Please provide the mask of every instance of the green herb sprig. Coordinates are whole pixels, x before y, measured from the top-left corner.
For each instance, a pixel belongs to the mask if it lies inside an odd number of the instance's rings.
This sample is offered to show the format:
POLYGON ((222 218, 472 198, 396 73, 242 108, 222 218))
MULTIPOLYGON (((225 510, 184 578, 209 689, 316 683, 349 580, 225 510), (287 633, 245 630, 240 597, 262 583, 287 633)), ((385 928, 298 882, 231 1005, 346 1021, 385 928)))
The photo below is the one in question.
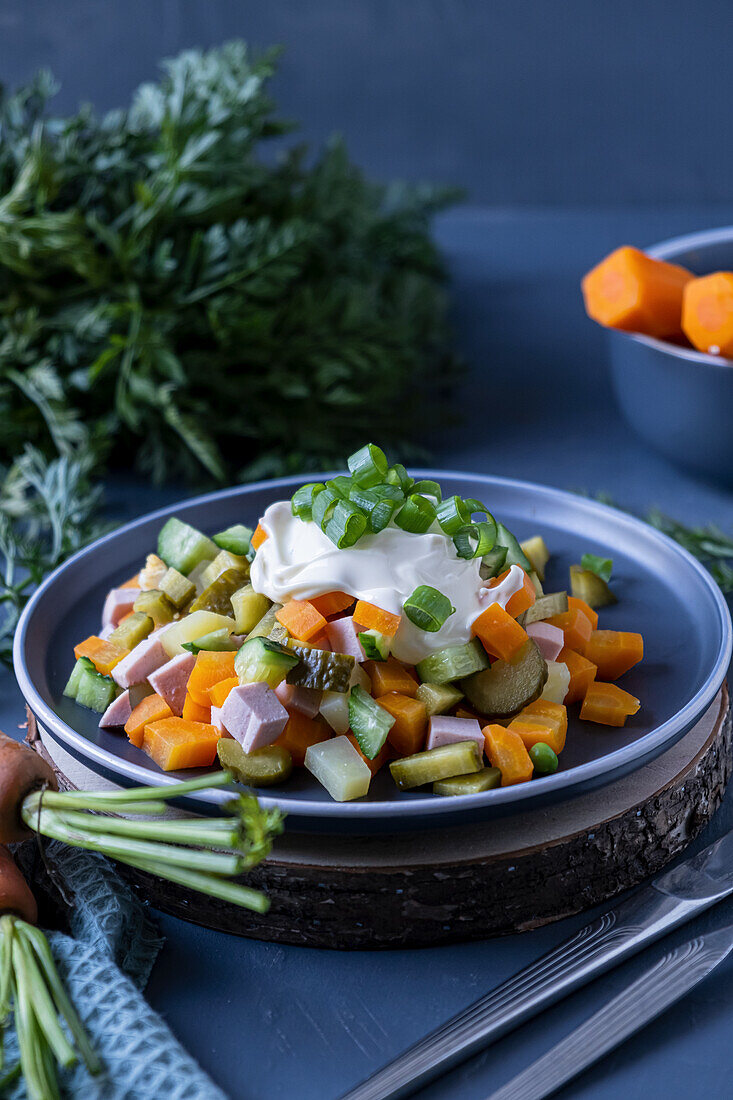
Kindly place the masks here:
POLYGON ((350 161, 342 143, 336 140, 312 157, 295 144, 273 157, 265 146, 293 128, 277 116, 267 88, 276 66, 275 50, 256 56, 240 41, 217 49, 187 52, 163 64, 160 82, 139 87, 128 108, 99 117, 88 107, 69 117, 49 118, 46 105, 56 86, 47 73, 13 95, 0 90, 0 414, 0 461, 12 461, 27 441, 51 457, 81 444, 86 427, 110 440, 112 462, 132 463, 161 480, 177 473, 225 480, 329 467, 356 439, 374 431, 404 454, 418 432, 425 439, 431 394, 446 395, 457 369, 448 342, 442 264, 428 231, 433 215, 457 196, 446 188, 373 185, 350 161))

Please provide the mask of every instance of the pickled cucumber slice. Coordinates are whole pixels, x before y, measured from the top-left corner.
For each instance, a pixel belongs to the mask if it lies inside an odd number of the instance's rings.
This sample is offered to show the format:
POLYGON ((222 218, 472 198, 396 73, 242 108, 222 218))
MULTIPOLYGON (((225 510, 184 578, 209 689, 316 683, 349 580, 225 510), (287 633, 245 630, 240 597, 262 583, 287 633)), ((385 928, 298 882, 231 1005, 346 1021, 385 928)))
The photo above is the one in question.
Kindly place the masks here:
POLYGON ((442 796, 454 796, 479 793, 499 787, 501 783, 501 771, 495 767, 484 767, 479 771, 472 774, 457 776, 433 783, 433 793, 442 796))
POLYGON ((196 592, 195 583, 174 568, 170 567, 159 581, 158 588, 162 591, 177 610, 183 608, 194 596, 196 592))
POLYGON ((249 571, 238 568, 231 568, 224 571, 198 595, 189 608, 191 613, 198 611, 207 611, 217 614, 231 616, 233 612, 231 596, 248 581, 249 571))
POLYGON ((591 608, 598 609, 616 603, 617 600, 606 581, 595 573, 578 565, 570 565, 570 580, 571 592, 574 597, 584 600, 591 608))
POLYGON ((108 640, 131 650, 153 631, 154 623, 150 615, 140 611, 134 611, 122 621, 118 625, 111 633, 108 640))
POLYGON ((237 632, 241 634, 249 634, 258 624, 271 606, 271 601, 265 596, 256 592, 250 582, 235 592, 231 598, 231 602, 235 618, 237 632))
POLYGON ((221 550, 214 560, 208 564, 202 574, 201 579, 204 588, 208 587, 224 573, 231 569, 238 569, 246 574, 245 580, 249 580, 250 564, 245 557, 233 554, 225 550, 221 550))
POLYGON ((545 568, 550 557, 550 553, 545 543, 544 539, 540 536, 534 536, 522 542, 520 545, 522 551, 529 560, 534 571, 538 576, 541 582, 545 580, 545 568))
POLYGON ((236 781, 245 785, 255 787, 266 787, 285 782, 291 775, 293 768, 292 756, 285 748, 274 744, 246 753, 238 741, 231 738, 221 738, 217 746, 217 754, 222 767, 231 772, 236 781))
POLYGON ((389 766, 393 778, 400 790, 407 790, 456 776, 478 772, 482 768, 483 760, 481 751, 475 739, 441 746, 393 761, 389 766))
POLYGON ((321 690, 345 693, 349 691, 351 676, 355 661, 354 656, 326 651, 291 643, 288 649, 299 658, 299 662, 288 674, 286 679, 288 684, 321 690))
POLYGON ((534 604, 524 613, 524 626, 543 620, 567 611, 568 607, 567 592, 555 592, 538 597, 534 604))
POLYGON ((174 606, 163 592, 157 589, 152 589, 139 594, 133 606, 133 611, 150 617, 156 627, 172 622, 175 614, 174 606))
POLYGON ((417 698, 425 705, 428 717, 439 714, 444 714, 463 698, 463 693, 451 684, 444 684, 422 683, 417 690, 417 698))
POLYGON ((261 636, 264 637, 269 637, 274 641, 284 644, 289 640, 289 634, 287 629, 280 624, 276 617, 278 611, 281 609, 282 605, 275 603, 265 613, 262 618, 257 624, 249 633, 250 638, 261 636))
POLYGON ((496 660, 490 667, 462 681, 461 685, 470 703, 482 715, 494 718, 510 717, 540 696, 548 676, 547 665, 535 642, 530 637, 511 661, 496 660))
POLYGON ((465 645, 449 647, 429 656, 418 663, 416 669, 422 681, 437 684, 443 684, 466 677, 487 667, 489 663, 485 650, 477 639, 473 639, 465 645))

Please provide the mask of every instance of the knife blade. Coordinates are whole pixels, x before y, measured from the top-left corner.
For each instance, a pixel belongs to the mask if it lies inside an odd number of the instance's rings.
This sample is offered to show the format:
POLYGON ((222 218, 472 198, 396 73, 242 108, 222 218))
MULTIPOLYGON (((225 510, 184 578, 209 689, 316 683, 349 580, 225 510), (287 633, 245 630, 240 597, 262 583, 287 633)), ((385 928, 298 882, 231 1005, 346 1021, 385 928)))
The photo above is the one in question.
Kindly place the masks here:
POLYGON ((503 1086, 491 1094, 488 1100, 543 1100, 586 1069, 656 1018, 709 975, 733 950, 733 925, 714 932, 700 936, 667 953, 651 968, 540 1058, 503 1086))
POLYGON ((733 830, 716 842, 656 878, 624 902, 606 912, 550 952, 453 1017, 359 1085, 342 1096, 341 1100, 395 1100, 408 1095, 420 1086, 451 1068, 557 1001, 733 893, 733 830))

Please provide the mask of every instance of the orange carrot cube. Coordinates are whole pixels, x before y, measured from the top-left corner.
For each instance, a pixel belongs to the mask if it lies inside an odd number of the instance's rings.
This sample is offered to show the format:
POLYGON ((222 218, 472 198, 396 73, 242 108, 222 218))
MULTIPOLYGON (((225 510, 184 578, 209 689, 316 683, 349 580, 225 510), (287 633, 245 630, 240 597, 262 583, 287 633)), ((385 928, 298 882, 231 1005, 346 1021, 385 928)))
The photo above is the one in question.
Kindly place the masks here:
POLYGON ((569 686, 564 701, 565 706, 583 699, 589 686, 593 681, 596 675, 596 666, 585 657, 568 648, 564 648, 558 656, 557 661, 566 665, 570 674, 569 686))
POLYGON ((310 602, 323 617, 328 618, 348 609, 354 602, 354 598, 348 594, 340 591, 333 591, 311 599, 310 602))
POLYGON ((502 775, 502 787, 529 781, 533 775, 534 768, 522 738, 515 731, 497 724, 489 724, 483 730, 485 741, 486 754, 492 766, 499 768, 502 775))
POLYGON ((476 618, 471 627, 473 634, 479 638, 489 654, 508 661, 518 652, 528 639, 527 633, 505 609, 496 603, 491 605, 476 618))
POLYGON ((390 692, 379 697, 377 701, 396 720, 388 733, 388 740, 399 755, 405 756, 414 754, 423 748, 427 726, 427 711, 425 706, 419 699, 395 692, 390 692))
POLYGON ((579 608, 572 608, 567 611, 550 617, 546 621, 562 630, 564 635, 564 643, 565 647, 583 655, 593 629, 590 620, 579 608))
POLYGON ((591 635, 585 650, 585 656, 597 666, 598 676, 605 680, 615 680, 643 659, 643 636, 637 633, 606 630, 596 630, 591 635))
POLYGON ((580 719, 588 721, 617 727, 625 725, 627 717, 635 715, 640 708, 640 701, 614 684, 604 683, 595 680, 588 688, 580 712, 580 719))
POLYGON ((194 701, 191 696, 187 692, 184 702, 182 713, 182 717, 188 720, 206 723, 210 723, 211 715, 211 707, 202 705, 194 701))
POLYGON ((681 331, 684 291, 694 276, 683 267, 652 258, 636 248, 624 246, 614 251, 583 278, 582 289, 587 313, 592 319, 605 326, 662 338, 679 335, 681 331))
POLYGON ((195 767, 209 767, 214 763, 220 734, 213 725, 175 717, 169 717, 146 725, 144 733, 142 748, 158 765, 164 772, 195 767))
POLYGON ((327 620, 309 600, 289 600, 276 614, 276 618, 297 641, 308 641, 323 633, 327 625, 327 620))
POLYGON ((251 539, 251 546, 256 551, 259 547, 268 537, 263 527, 259 522, 251 539))
POLYGON ((599 617, 597 612, 587 604, 587 602, 577 597, 569 596, 567 598, 569 610, 578 610, 582 612, 590 622, 593 630, 597 630, 599 617))
POLYGON ((172 712, 166 701, 159 694, 155 693, 143 698, 133 710, 124 727, 130 742, 138 748, 142 747, 145 726, 151 722, 164 719, 172 716, 172 712))
POLYGON ((398 693, 405 696, 416 697, 418 685, 417 681, 408 668, 391 655, 385 662, 378 662, 372 661, 364 662, 362 666, 369 676, 371 683, 373 696, 377 699, 389 693, 398 693))
POLYGON ((194 702, 201 706, 210 706, 208 691, 213 685, 225 680, 235 677, 235 651, 206 651, 202 650, 196 656, 196 662, 188 680, 187 691, 194 702))
POLYGON ((329 739, 332 735, 332 730, 320 715, 313 718, 308 717, 300 712, 293 710, 283 731, 274 743, 286 749, 291 755, 293 762, 296 766, 303 766, 306 750, 311 746, 329 739))
POLYGON ((359 600, 356 604, 353 615, 354 621, 368 630, 374 630, 388 637, 393 637, 398 630, 401 620, 401 615, 395 615, 365 601, 359 600))
POLYGON ((218 682, 208 689, 208 695, 211 706, 222 707, 232 689, 239 686, 239 682, 238 677, 234 676, 218 682))
POLYGON ((130 651, 115 643, 92 635, 74 647, 74 653, 77 659, 85 656, 93 662, 97 671, 105 675, 109 674, 112 670, 130 651))

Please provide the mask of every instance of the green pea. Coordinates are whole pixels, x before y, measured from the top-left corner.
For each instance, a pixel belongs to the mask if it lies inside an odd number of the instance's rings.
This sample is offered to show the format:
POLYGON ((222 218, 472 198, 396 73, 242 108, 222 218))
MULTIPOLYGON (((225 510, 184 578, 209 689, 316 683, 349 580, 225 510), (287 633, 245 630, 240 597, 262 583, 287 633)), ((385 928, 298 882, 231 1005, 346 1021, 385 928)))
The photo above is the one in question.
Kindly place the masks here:
POLYGON ((538 742, 529 749, 529 754, 536 775, 548 775, 554 773, 558 767, 558 758, 556 754, 549 745, 543 742, 538 742))

